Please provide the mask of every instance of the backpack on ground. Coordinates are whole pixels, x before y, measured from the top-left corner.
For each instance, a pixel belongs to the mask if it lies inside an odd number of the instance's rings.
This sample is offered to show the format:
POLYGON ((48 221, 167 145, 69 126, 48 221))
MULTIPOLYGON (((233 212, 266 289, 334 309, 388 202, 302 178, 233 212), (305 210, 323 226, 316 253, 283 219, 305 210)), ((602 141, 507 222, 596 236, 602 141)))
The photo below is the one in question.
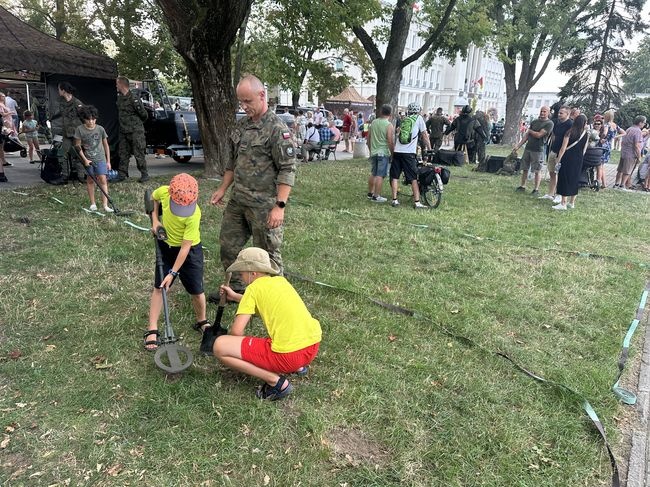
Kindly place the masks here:
POLYGON ((42 157, 40 167, 40 175, 42 180, 49 184, 57 184, 57 182, 61 181, 62 175, 62 170, 58 155, 58 149, 54 148, 50 149, 41 149, 42 157))
POLYGON ((401 121, 400 125, 400 129, 398 139, 400 143, 406 145, 410 143, 413 139, 412 134, 413 128, 417 120, 418 115, 411 115, 406 117, 401 121))

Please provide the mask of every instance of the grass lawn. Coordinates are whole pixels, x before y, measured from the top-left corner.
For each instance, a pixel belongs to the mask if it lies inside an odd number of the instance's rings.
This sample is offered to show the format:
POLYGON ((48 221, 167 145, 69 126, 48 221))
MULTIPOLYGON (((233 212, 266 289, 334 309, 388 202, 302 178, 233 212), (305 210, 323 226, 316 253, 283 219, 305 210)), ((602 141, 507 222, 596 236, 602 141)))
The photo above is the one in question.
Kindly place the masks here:
MULTIPOLYGON (((578 390, 588 398, 602 420, 620 458, 625 447, 616 422, 625 413, 611 392, 620 346, 648 275, 647 269, 627 262, 650 262, 650 232, 647 196, 610 191, 580 194, 574 211, 554 213, 547 202, 514 192, 516 179, 454 168, 440 209, 415 212, 404 193, 400 209, 366 200, 367 162, 349 161, 301 165, 288 211, 283 252, 287 270, 410 308, 432 318, 427 321, 391 313, 358 296, 295 280, 295 286, 324 330, 322 349, 307 378, 293 379, 294 393, 284 401, 263 404, 253 396, 256 381, 225 370, 211 358, 200 356, 183 376, 165 377, 141 347, 154 262, 152 237, 124 225, 121 218, 90 215, 80 209, 88 203, 83 187, 26 189, 27 196, 0 192, 2 271, 0 275, 0 475, 6 485, 296 486, 609 486, 610 466, 603 445, 576 398, 530 380, 497 356, 442 334, 441 325, 492 350, 505 352, 534 372, 578 390), (615 256, 612 260, 580 257, 543 248, 552 248, 615 256)), ((207 249, 206 288, 214 290, 223 277, 217 252, 221 211, 207 203, 215 182, 201 179, 202 238, 207 249)), ((171 295, 171 319, 187 345, 198 350, 189 297, 178 287, 171 295)), ((119 208, 141 209, 143 185, 125 183, 111 187, 119 208)), ((632 343, 632 360, 639 353, 641 330, 632 343)), ((147 216, 135 215, 130 220, 146 227, 147 216)), ((255 319, 251 332, 261 335, 263 326, 255 319)), ((227 308, 225 320, 232 320, 234 307, 227 308)))

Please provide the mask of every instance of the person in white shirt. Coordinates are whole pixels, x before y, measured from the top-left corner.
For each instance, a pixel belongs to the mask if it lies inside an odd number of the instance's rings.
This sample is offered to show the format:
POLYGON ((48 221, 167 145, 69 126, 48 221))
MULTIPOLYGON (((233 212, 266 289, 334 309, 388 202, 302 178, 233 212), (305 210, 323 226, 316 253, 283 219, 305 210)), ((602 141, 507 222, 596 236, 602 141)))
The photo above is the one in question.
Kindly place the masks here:
POLYGON ((415 209, 426 208, 426 206, 420 202, 420 195, 417 177, 417 150, 418 138, 422 139, 427 151, 431 149, 430 142, 426 128, 425 122, 420 114, 421 106, 417 103, 413 102, 408 105, 407 112, 407 116, 402 121, 400 127, 400 131, 404 128, 407 117, 413 121, 412 125, 410 138, 410 142, 406 143, 401 142, 402 137, 398 134, 395 138, 395 144, 392 163, 390 169, 390 173, 392 196, 392 201, 391 206, 396 207, 400 205, 397 196, 400 175, 403 171, 406 180, 412 187, 415 209))
POLYGON ((314 125, 322 125, 323 119, 323 114, 320 107, 318 108, 317 108, 313 116, 313 121, 314 125))
POLYGON ((20 122, 18 114, 18 104, 13 98, 6 94, 5 104, 11 113, 15 131, 18 132, 19 128, 20 122))
POLYGON ((302 155, 303 161, 313 161, 313 152, 309 152, 319 149, 320 140, 320 136, 319 131, 312 122, 308 123, 304 141, 302 147, 302 155))

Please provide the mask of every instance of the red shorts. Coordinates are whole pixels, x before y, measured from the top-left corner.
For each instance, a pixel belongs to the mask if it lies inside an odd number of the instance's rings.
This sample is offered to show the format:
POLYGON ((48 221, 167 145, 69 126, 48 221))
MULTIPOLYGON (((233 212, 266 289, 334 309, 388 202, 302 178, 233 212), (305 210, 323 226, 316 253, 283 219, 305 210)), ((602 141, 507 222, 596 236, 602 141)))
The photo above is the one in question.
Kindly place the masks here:
POLYGON ((271 350, 271 339, 247 336, 242 340, 241 349, 241 355, 243 360, 265 370, 277 373, 291 373, 295 372, 302 367, 311 363, 318 353, 320 342, 297 351, 286 353, 279 353, 271 350))

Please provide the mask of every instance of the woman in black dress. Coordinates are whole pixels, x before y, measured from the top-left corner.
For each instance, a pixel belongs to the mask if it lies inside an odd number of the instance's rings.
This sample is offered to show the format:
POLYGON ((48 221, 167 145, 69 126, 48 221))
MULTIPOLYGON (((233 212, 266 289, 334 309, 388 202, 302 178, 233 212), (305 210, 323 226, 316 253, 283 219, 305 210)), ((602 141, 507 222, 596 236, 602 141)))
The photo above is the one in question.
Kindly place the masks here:
POLYGON ((587 120, 584 115, 579 115, 574 121, 572 128, 565 135, 557 160, 557 164, 560 165, 558 174, 557 193, 562 197, 560 203, 552 207, 554 210, 565 210, 568 208, 574 208, 575 200, 578 193, 580 176, 582 168, 583 157, 588 145, 589 136, 585 129, 587 120))

